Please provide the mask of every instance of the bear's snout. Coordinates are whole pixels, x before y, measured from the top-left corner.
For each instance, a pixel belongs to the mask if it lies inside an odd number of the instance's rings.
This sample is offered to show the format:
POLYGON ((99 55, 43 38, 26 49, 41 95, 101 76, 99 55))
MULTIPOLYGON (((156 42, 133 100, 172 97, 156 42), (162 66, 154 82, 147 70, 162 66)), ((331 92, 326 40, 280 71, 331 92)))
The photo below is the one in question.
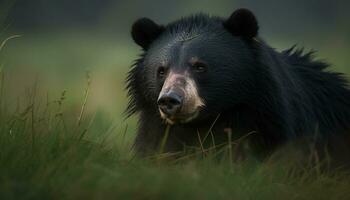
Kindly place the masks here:
POLYGON ((203 100, 199 95, 195 82, 189 74, 188 72, 178 72, 176 73, 171 71, 167 77, 164 83, 158 98, 157 102, 160 114, 163 119, 166 119, 167 122, 172 124, 177 123, 186 123, 192 120, 197 117, 200 107, 204 106, 203 100))
POLYGON ((183 100, 183 97, 175 92, 173 91, 169 91, 168 93, 162 94, 159 98, 157 102, 160 110, 165 114, 169 116, 171 116, 177 113, 181 108, 183 100))

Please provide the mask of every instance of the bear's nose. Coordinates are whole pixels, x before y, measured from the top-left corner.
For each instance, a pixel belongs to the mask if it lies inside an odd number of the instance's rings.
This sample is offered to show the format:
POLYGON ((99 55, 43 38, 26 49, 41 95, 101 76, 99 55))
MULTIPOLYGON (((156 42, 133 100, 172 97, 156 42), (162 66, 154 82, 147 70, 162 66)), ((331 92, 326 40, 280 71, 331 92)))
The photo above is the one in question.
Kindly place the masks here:
POLYGON ((182 103, 182 97, 177 94, 174 92, 169 92, 160 96, 157 102, 160 110, 167 115, 173 115, 180 110, 182 103))

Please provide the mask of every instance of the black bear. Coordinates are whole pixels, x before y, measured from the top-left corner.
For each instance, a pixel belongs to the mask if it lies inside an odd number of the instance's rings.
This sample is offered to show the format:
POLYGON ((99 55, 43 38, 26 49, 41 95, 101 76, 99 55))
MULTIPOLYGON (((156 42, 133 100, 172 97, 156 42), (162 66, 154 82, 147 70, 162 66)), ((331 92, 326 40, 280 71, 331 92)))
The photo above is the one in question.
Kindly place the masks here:
POLYGON ((248 135, 249 145, 259 154, 269 153, 288 141, 317 134, 317 138, 326 141, 333 135, 346 134, 350 128, 350 92, 347 81, 342 74, 326 71, 328 64, 313 60, 313 52, 306 53, 293 47, 282 52, 277 52, 258 37, 258 23, 253 13, 246 9, 238 9, 227 19, 200 14, 180 19, 165 26, 159 25, 147 18, 138 19, 133 25, 131 32, 133 40, 143 49, 143 53, 130 70, 127 80, 127 88, 130 100, 127 110, 129 115, 139 112, 139 125, 134 147, 139 154, 147 154, 158 151, 165 133, 169 135, 164 147, 164 152, 178 152, 187 147, 202 145, 209 141, 217 144, 227 142, 228 134, 232 134, 232 140, 248 135))

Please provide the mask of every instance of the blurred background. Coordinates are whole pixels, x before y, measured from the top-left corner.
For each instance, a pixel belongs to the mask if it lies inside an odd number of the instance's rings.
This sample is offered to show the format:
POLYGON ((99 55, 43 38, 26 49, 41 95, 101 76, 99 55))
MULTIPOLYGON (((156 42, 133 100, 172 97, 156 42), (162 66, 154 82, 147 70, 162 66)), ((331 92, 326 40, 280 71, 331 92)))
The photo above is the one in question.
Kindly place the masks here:
POLYGON ((0 0, 0 42, 13 35, 22 36, 7 41, 0 52, 0 67, 5 75, 4 85, 8 109, 13 109, 25 103, 28 91, 34 87, 38 90, 36 94, 42 103, 60 98, 63 91, 65 91, 65 110, 73 115, 79 110, 84 99, 84 95, 87 84, 86 71, 90 72, 91 82, 89 95, 87 103, 87 118, 94 118, 95 122, 101 125, 115 123, 120 124, 121 129, 129 123, 129 131, 134 132, 135 118, 124 120, 122 113, 126 106, 127 100, 124 81, 128 70, 133 61, 141 52, 140 48, 134 44, 130 36, 130 27, 135 20, 141 17, 148 17, 163 25, 184 16, 200 12, 227 17, 236 9, 243 7, 250 9, 256 14, 260 24, 260 36, 278 50, 283 50, 295 44, 308 50, 318 50, 317 58, 332 63, 332 70, 345 73, 349 78, 350 72, 350 11, 350 1, 312 0, 307 1, 297 0, 268 0, 264 1, 252 0, 224 0, 220 1, 198 0, 180 0, 176 1, 160 0, 147 1, 127 0, 54 0, 0 0))

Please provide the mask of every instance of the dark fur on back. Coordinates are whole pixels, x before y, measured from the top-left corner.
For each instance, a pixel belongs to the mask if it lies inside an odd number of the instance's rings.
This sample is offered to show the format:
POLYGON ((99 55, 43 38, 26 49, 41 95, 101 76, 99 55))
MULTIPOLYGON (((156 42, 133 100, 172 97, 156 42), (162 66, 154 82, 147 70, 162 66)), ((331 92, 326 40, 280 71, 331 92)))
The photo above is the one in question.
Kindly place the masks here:
MULTIPOLYGON (((299 79, 305 82, 299 86, 303 88, 303 93, 309 98, 309 104, 301 103, 300 107, 304 105, 304 111, 310 111, 310 113, 303 113, 308 117, 307 121, 312 124, 314 124, 320 133, 324 133, 333 134, 337 131, 343 131, 342 128, 348 129, 350 126, 350 96, 349 83, 343 74, 335 72, 326 71, 330 66, 326 63, 313 60, 315 50, 307 53, 303 53, 303 49, 299 49, 295 50, 295 46, 282 52, 282 54, 288 63, 292 66, 292 71, 299 76, 299 79)), ((294 99, 295 102, 299 103, 301 99, 294 99)))
MULTIPOLYGON (((295 46, 282 52, 277 52, 259 39, 250 40, 242 37, 237 43, 247 49, 245 56, 249 57, 249 63, 242 63, 248 67, 241 73, 248 76, 242 86, 240 91, 234 90, 228 85, 224 88, 208 88, 216 93, 210 98, 227 99, 225 105, 209 106, 206 111, 209 117, 204 120, 186 124, 177 124, 172 126, 166 148, 167 151, 181 151, 184 146, 198 146, 198 132, 204 137, 215 120, 212 130, 217 141, 226 141, 227 137, 224 130, 231 128, 238 138, 252 131, 257 132, 250 142, 256 146, 257 151, 264 151, 269 152, 279 145, 291 140, 306 136, 311 136, 317 133, 321 139, 328 140, 330 136, 348 133, 350 129, 350 92, 348 82, 342 74, 328 71, 328 64, 313 59, 314 52, 303 53, 303 49, 295 49, 295 46), (241 94, 243 101, 229 100, 236 94, 241 94)), ((145 56, 150 53, 146 49, 132 67, 127 77, 127 88, 130 99, 127 111, 128 116, 139 112, 139 127, 135 145, 136 150, 142 154, 148 152, 156 151, 163 136, 166 125, 160 117, 156 103, 157 93, 155 89, 156 82, 148 76, 150 69, 145 64, 145 56)), ((165 45, 167 41, 192 39, 198 34, 208 34, 208 37, 221 37, 225 39, 227 32, 223 27, 224 19, 201 14, 178 20, 164 27, 164 31, 155 43, 165 45)), ((223 77, 228 75, 222 73, 223 77)))

